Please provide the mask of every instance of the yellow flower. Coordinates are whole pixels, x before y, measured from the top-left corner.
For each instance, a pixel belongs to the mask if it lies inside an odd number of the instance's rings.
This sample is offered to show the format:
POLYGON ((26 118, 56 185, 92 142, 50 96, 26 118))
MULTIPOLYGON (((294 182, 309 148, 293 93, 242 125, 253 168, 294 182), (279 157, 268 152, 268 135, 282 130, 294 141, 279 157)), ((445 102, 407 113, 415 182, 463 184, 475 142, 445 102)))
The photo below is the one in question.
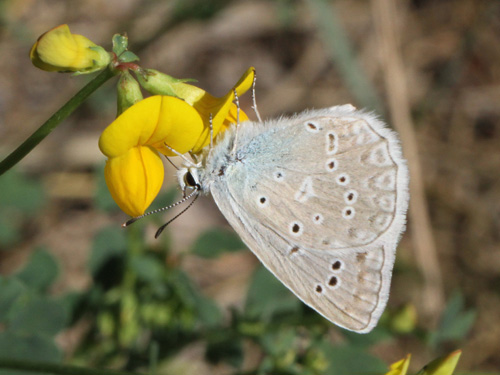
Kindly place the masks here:
POLYGON ((411 356, 409 353, 406 357, 397 362, 393 363, 390 367, 390 371, 385 374, 386 375, 406 375, 408 369, 411 356))
POLYGON ((417 311, 414 305, 410 304, 406 304, 393 315, 390 324, 391 328, 397 333, 402 334, 406 334, 411 332, 415 329, 417 322, 417 311))
MULTIPOLYGON (((114 200, 123 211, 133 217, 143 214, 159 192, 163 182, 164 172, 160 154, 175 155, 164 145, 167 145, 182 154, 189 151, 197 153, 210 142, 209 119, 211 114, 214 132, 214 136, 228 127, 231 122, 235 122, 237 109, 233 102, 235 89, 239 95, 250 89, 253 79, 253 70, 249 70, 227 95, 221 98, 217 98, 194 86, 186 84, 177 88, 178 97, 161 95, 156 95, 138 102, 125 111, 103 131, 99 141, 99 147, 108 158, 105 169, 105 180, 114 200)), ((240 110, 241 123, 249 118, 240 110)))
POLYGON ((422 370, 417 373, 417 375, 452 375, 455 369, 459 359, 461 355, 461 350, 457 350, 447 355, 439 358, 438 358, 426 365, 422 370))
POLYGON ((194 145, 203 128, 203 122, 197 111, 180 99, 167 96, 153 96, 139 102, 126 110, 110 125, 105 129, 100 138, 99 145, 101 150, 108 158, 105 168, 105 177, 108 188, 114 200, 124 212, 131 216, 137 216, 143 213, 157 195, 162 185, 164 174, 163 165, 159 152, 167 154, 171 152, 164 145, 169 144, 181 153, 189 151, 194 145))
MULTIPOLYGON (((254 79, 255 69, 252 67, 247 70, 236 84, 224 97, 218 98, 195 86, 185 83, 185 80, 179 80, 154 70, 145 70, 143 74, 137 74, 138 80, 145 89, 154 94, 177 96, 195 108, 202 117, 204 122, 204 129, 202 133, 191 151, 198 154, 203 148, 209 144, 210 140, 209 118, 212 114, 212 125, 214 138, 221 130, 226 130, 231 123, 236 123, 237 106, 232 102, 235 98, 234 91, 240 96, 250 89, 254 79)), ((248 121, 248 117, 244 112, 240 110, 240 122, 248 121)))
MULTIPOLYGON (((416 375, 452 375, 454 371, 459 359, 461 354, 461 350, 457 350, 443 357, 438 358, 426 365, 423 369, 419 371, 416 375)), ((393 363, 390 367, 390 371, 384 375, 406 375, 407 373, 411 356, 409 353, 405 358, 397 362, 393 363)))
POLYGON ((30 59, 35 66, 45 71, 74 72, 82 74, 90 73, 104 68, 110 63, 110 55, 102 47, 98 46, 84 36, 71 33, 68 25, 64 24, 52 29, 40 36, 33 46, 30 52, 30 59))

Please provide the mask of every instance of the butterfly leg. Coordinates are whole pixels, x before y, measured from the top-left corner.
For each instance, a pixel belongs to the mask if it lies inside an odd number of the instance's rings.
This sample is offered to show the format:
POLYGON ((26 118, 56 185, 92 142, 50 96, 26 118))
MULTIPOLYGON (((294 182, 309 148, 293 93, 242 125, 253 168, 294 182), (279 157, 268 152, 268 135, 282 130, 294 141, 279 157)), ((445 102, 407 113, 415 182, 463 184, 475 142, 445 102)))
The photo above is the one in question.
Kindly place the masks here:
POLYGON ((210 138, 210 150, 214 149, 213 148, 213 116, 211 112, 209 115, 209 120, 210 138))
POLYGON ((232 151, 231 150, 231 154, 234 154, 236 148, 238 136, 238 130, 240 123, 240 107, 239 98, 236 89, 234 89, 235 103, 237 107, 237 120, 235 134, 232 151))
POLYGON ((170 150, 171 151, 178 156, 180 156, 189 166, 194 167, 198 166, 197 164, 192 161, 188 159, 182 154, 175 150, 171 147, 168 144, 164 143, 164 146, 170 150))
POLYGON ((254 74, 252 86, 252 103, 253 101, 252 107, 254 111, 259 122, 262 122, 262 120, 259 112, 257 107, 256 98, 256 80, 257 76, 255 71, 254 74))

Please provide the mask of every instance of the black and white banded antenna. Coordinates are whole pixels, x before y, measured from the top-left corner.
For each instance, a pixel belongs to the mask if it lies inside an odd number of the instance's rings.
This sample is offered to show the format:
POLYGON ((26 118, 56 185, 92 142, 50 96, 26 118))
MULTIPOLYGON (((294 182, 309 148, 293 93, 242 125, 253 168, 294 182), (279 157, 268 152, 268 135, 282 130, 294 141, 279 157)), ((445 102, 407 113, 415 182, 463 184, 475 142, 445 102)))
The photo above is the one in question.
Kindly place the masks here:
MULTIPOLYGON (((178 201, 168 206, 154 210, 133 218, 122 224, 122 227, 126 227, 132 224, 138 220, 147 216, 161 212, 166 211, 183 203, 187 201, 194 196, 195 196, 194 200, 182 211, 172 219, 166 224, 161 227, 159 231, 161 233, 166 226, 167 225, 177 218, 182 214, 188 209, 190 208, 199 195, 199 188, 197 185, 192 192, 185 197, 178 201)), ((156 239, 159 234, 157 231, 156 239)))
MULTIPOLYGON (((175 216, 166 223, 159 227, 156 233, 155 234, 155 239, 157 239, 166 227, 175 220, 188 210, 195 202, 199 196, 199 194, 195 194, 194 199, 190 202, 188 206, 175 216)), ((187 198, 195 193, 199 193, 199 190, 196 188, 187 198)))

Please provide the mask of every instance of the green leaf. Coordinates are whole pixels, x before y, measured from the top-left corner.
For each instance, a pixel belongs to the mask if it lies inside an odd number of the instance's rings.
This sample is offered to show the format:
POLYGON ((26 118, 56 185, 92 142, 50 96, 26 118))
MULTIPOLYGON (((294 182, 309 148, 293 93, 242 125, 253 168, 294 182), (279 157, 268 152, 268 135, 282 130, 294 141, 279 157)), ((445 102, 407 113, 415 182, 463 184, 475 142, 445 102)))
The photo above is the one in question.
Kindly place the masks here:
MULTIPOLYGON (((55 344, 52 338, 37 333, 26 335, 7 330, 0 333, 0 359, 14 359, 47 362, 60 362, 62 359, 62 353, 55 344)), ((36 375, 42 373, 29 371, 14 371, 10 370, 0 370, 0 375, 36 375)))
POLYGON ((264 267, 259 267, 254 274, 253 278, 248 291, 245 307, 245 312, 248 317, 253 318, 258 318, 268 320, 274 315, 281 314, 291 314, 299 312, 301 304, 300 300, 294 295, 264 267))
POLYGON ((196 311, 201 322, 207 327, 216 327, 222 323, 223 317, 221 312, 215 301, 209 298, 202 295, 198 295, 196 299, 196 311))
POLYGON ((14 170, 3 175, 0 179, 0 206, 1 210, 0 227, 0 247, 8 248, 23 238, 22 232, 22 227, 23 221, 26 215, 32 216, 44 205, 44 193, 41 184, 31 179, 27 178, 14 170))
POLYGON ((198 256, 206 258, 215 258, 226 252, 234 252, 245 248, 245 246, 239 237, 232 231, 216 229, 212 229, 205 232, 199 236, 192 249, 192 253, 198 256))
POLYGON ((45 291, 56 279, 59 273, 59 269, 57 261, 50 253, 43 249, 38 249, 32 253, 27 263, 21 271, 15 276, 29 287, 37 291, 45 291))
POLYGON ((85 298, 85 291, 79 292, 74 291, 65 294, 56 299, 61 305, 67 313, 68 317, 68 325, 71 325, 77 319, 82 315, 89 311, 81 308, 83 302, 85 298))
POLYGON ((262 345, 268 353, 275 357, 284 356, 293 346, 297 336, 295 329, 290 327, 284 327, 284 328, 274 331, 267 332, 262 335, 262 339, 260 340, 262 345))
POLYGON ((144 255, 142 256, 138 256, 132 259, 131 268, 134 270, 138 277, 144 281, 154 283, 162 280, 165 273, 165 266, 160 262, 156 259, 150 256, 144 255))
POLYGON ((128 40, 127 36, 119 34, 114 34, 112 40, 112 45, 113 45, 112 49, 114 53, 118 56, 120 56, 123 52, 127 50, 128 46, 128 40))
POLYGON ((119 61, 122 62, 126 62, 124 63, 130 62, 139 61, 139 57, 132 52, 130 51, 124 51, 119 57, 119 61))
POLYGON ((5 323, 7 319, 9 314, 17 299, 21 297, 25 293, 27 289, 25 285, 21 282, 15 278, 2 278, 0 275, 0 323, 5 323))
POLYGON ((44 200, 44 193, 41 184, 36 181, 27 178, 15 171, 11 171, 8 173, 4 174, 0 180, 0 190, 3 194, 0 194, 0 207, 4 208, 11 208, 17 211, 31 215, 42 207, 44 200))
POLYGON ((120 227, 112 226, 103 229, 95 236, 89 261, 89 267, 92 274, 94 276, 98 273, 102 266, 112 257, 124 255, 127 245, 126 232, 120 227))
POLYGON ((376 357, 359 348, 353 347, 347 345, 333 346, 325 342, 319 345, 329 363, 327 370, 324 373, 324 375, 343 375, 347 374, 351 375, 362 374, 384 374, 387 370, 387 366, 383 361, 376 357))
POLYGON ((441 317, 439 326, 436 330, 432 332, 429 338, 430 346, 435 347, 445 341, 461 340, 467 335, 475 321, 476 317, 476 310, 465 310, 463 295, 457 291, 451 297, 441 317))
POLYGON ((179 269, 171 271, 172 281, 176 288, 177 293, 182 299, 185 305, 194 309, 198 315, 199 319, 207 326, 212 327, 218 324, 222 321, 222 314, 215 302, 204 296, 197 290, 188 275, 179 269))
POLYGON ((196 296, 197 292, 190 278, 186 273, 179 269, 173 269, 169 271, 170 280, 177 293, 180 297, 185 305, 189 307, 194 307, 196 303, 196 296))
POLYGON ((225 362, 236 368, 240 368, 243 362, 243 348, 241 340, 237 338, 233 337, 219 337, 221 338, 213 339, 208 342, 205 356, 208 361, 214 364, 225 362))
POLYGON ((22 238, 21 233, 21 217, 17 217, 12 215, 7 215, 2 212, 3 216, 0 216, 0 246, 7 248, 15 244, 22 238))
POLYGON ((25 334, 32 334, 36 333, 49 335, 55 335, 64 328, 68 320, 68 313, 63 302, 41 296, 30 294, 18 299, 13 307, 9 316, 8 328, 13 332, 25 334))

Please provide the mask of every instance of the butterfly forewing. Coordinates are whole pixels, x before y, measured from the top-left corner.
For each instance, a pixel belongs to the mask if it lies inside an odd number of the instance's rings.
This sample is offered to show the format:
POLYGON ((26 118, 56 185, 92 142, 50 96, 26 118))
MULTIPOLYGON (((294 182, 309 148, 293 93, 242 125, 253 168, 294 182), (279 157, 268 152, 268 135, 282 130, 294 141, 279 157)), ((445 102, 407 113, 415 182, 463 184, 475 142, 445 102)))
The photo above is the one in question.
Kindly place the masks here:
POLYGON ((386 304, 397 242, 404 225, 404 217, 407 205, 407 173, 395 136, 371 115, 341 107, 325 110, 308 112, 291 119, 282 119, 262 126, 244 122, 239 130, 235 160, 221 161, 220 156, 228 154, 227 144, 215 147, 213 161, 207 159, 207 169, 212 172, 210 189, 220 209, 249 247, 270 270, 301 299, 336 324, 354 331, 367 332, 375 325, 386 304))

